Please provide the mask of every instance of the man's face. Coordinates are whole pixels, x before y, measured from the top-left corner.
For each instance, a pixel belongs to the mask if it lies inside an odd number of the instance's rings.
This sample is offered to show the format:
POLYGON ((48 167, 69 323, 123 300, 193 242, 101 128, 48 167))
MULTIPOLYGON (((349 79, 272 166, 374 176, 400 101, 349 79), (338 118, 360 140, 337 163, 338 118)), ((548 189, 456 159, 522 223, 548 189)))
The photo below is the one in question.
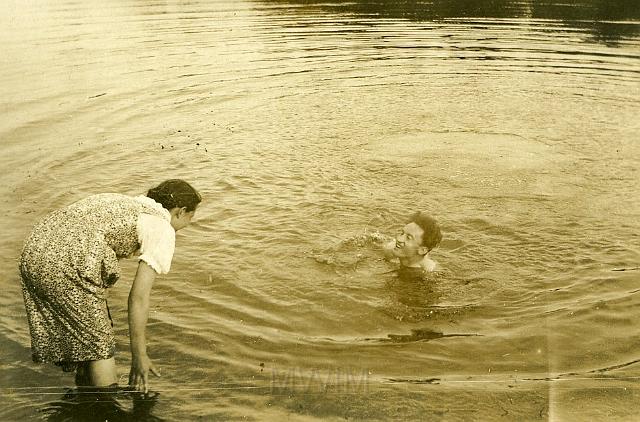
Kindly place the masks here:
POLYGON ((409 258, 424 255, 426 251, 422 245, 422 241, 424 232, 422 228, 415 223, 411 222, 403 227, 396 237, 395 247, 394 247, 393 252, 396 257, 409 258))

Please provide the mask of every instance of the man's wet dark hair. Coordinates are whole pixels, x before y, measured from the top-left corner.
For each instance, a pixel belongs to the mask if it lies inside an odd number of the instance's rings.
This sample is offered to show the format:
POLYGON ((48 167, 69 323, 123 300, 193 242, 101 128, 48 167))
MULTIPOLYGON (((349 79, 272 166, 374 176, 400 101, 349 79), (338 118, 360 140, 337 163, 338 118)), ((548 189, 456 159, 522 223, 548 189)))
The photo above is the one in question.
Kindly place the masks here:
POLYGON ((179 179, 171 179, 163 182, 156 187, 149 190, 147 196, 159 203, 168 210, 175 208, 186 208, 187 211, 194 211, 202 199, 199 193, 189 184, 183 180, 179 179))
POLYGON ((424 232, 422 242, 422 246, 426 247, 429 251, 436 247, 441 242, 442 238, 441 230, 435 219, 422 212, 417 212, 412 215, 409 221, 418 225, 424 232))

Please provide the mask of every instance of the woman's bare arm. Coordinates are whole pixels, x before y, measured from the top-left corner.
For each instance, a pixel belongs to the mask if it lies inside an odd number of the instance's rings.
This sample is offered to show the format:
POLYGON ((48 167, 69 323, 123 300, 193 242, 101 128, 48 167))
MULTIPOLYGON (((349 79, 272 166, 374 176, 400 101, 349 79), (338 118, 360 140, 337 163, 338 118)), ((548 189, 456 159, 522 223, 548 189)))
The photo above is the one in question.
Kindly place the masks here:
POLYGON ((146 337, 145 333, 148 317, 150 297, 150 293, 157 273, 144 261, 140 261, 132 287, 128 299, 128 314, 132 360, 129 378, 129 385, 144 392, 148 392, 148 373, 151 372, 157 376, 161 374, 154 368, 147 354, 146 347, 146 337))

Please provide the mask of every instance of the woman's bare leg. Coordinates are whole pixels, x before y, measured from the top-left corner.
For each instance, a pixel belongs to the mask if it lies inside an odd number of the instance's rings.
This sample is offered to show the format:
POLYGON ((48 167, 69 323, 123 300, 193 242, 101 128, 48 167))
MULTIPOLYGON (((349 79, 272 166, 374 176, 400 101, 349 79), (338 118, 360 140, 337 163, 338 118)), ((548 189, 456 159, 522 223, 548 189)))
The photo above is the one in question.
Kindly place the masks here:
POLYGON ((89 385, 87 366, 88 362, 79 362, 79 363, 76 369, 75 382, 77 387, 84 387, 89 385))
POLYGON ((85 367, 84 368, 88 385, 98 387, 105 387, 112 386, 118 382, 115 361, 114 357, 107 359, 86 362, 85 367))

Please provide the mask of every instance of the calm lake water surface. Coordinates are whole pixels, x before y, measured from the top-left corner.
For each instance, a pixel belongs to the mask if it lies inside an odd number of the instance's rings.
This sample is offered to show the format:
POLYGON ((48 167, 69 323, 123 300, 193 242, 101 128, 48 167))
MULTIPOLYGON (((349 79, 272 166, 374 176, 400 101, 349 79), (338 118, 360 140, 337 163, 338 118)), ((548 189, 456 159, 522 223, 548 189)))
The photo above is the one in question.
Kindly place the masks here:
MULTIPOLYGON (((2 182, 0 336, 0 420, 363 420, 636 420, 640 412, 640 270, 640 5, 635 1, 350 1, 89 1, 5 0, 0 7, 0 129, 2 182), (191 181, 205 197, 194 224, 180 233, 172 270, 154 285, 148 331, 149 353, 163 375, 152 379, 153 397, 139 398, 120 392, 96 401, 74 393, 72 375, 30 361, 30 341, 16 264, 23 239, 40 216, 88 195, 101 192, 142 193, 164 179, 176 177, 191 181), (432 254, 443 270, 422 280, 396 271, 394 264, 382 260, 378 247, 414 210, 425 210, 441 221, 445 240, 432 254)), ((136 263, 128 260, 109 299, 118 338, 117 370, 126 378, 129 362, 126 299, 136 263)))

